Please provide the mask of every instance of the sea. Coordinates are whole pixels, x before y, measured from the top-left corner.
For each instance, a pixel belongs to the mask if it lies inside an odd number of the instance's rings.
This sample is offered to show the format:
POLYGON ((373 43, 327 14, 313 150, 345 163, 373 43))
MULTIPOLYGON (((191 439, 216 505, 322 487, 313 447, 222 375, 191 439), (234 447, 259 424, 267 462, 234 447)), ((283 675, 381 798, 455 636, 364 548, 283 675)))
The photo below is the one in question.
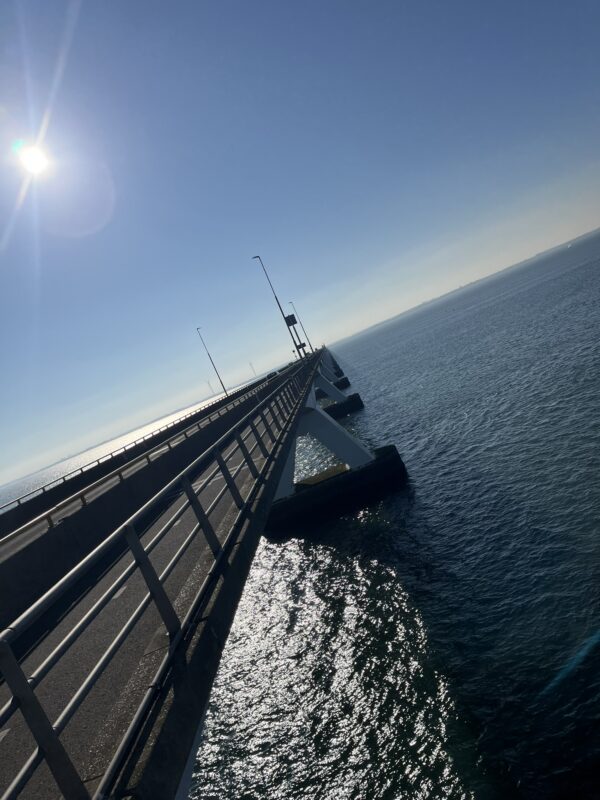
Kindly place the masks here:
MULTIPOLYGON (((261 541, 224 653, 206 716, 189 798, 196 800, 309 800, 457 798, 556 800, 594 800, 600 792, 600 234, 590 235, 418 308, 331 348, 366 405, 343 424, 370 447, 395 443, 410 474, 410 487, 338 520, 309 526, 288 541, 261 541)), ((301 453, 299 471, 308 470, 319 454, 308 441, 301 453)))

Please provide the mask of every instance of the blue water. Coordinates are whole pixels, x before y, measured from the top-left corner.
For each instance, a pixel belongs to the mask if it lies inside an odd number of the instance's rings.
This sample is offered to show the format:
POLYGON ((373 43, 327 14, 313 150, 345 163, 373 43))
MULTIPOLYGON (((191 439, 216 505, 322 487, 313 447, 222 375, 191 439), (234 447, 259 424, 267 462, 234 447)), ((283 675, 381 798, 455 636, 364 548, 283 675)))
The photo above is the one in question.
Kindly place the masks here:
POLYGON ((192 798, 480 798, 591 799, 600 797, 600 346, 600 236, 595 235, 416 310, 332 348, 366 404, 346 425, 369 445, 397 444, 411 476, 411 489, 283 543, 262 541, 225 650, 209 707, 191 793, 192 798))

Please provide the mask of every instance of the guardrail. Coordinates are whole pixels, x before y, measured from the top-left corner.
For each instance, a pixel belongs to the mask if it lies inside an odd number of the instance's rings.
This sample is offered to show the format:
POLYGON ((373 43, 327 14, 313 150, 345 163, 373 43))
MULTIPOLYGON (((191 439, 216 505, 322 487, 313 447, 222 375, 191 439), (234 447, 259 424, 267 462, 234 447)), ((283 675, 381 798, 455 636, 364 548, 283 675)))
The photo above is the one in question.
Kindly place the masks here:
MULTIPOLYGON (((105 475, 61 501, 51 508, 43 512, 0 539, 0 544, 7 543, 25 532, 45 521, 48 530, 54 526, 55 522, 54 518, 74 503, 79 503, 84 507, 87 503, 86 496, 95 493, 106 484, 110 484, 116 480, 122 481, 126 479, 124 473, 132 472, 143 462, 149 464, 157 454, 167 449, 171 449, 181 441, 185 440, 218 417, 244 402, 250 397, 262 391, 274 378, 266 380, 247 392, 237 397, 225 406, 220 406, 213 412, 205 416, 185 429, 178 432, 172 437, 163 441, 144 453, 105 475)), ((282 378, 279 372, 278 377, 282 378)))
POLYGON ((12 800, 23 790, 40 764, 45 762, 64 797, 70 800, 91 797, 78 770, 59 737, 125 642, 148 607, 153 604, 169 637, 169 647, 102 776, 94 794, 95 800, 106 798, 168 674, 178 646, 210 598, 224 559, 241 528, 250 517, 251 509, 308 393, 320 360, 320 352, 294 370, 284 382, 117 529, 0 635, 0 669, 12 696, 0 711, 0 728, 2 729, 19 709, 37 746, 5 791, 2 800, 12 800), (55 720, 51 722, 34 691, 112 600, 135 572, 141 575, 148 591, 94 665, 55 720), (122 558, 133 556, 132 560, 27 678, 12 648, 17 638, 27 630, 103 557, 118 540, 124 541, 127 548, 122 558), (183 613, 178 613, 164 584, 200 532, 213 559, 199 589, 183 613), (195 523, 160 573, 149 558, 152 551, 174 531, 175 527, 191 509, 195 523), (139 525, 153 509, 170 515, 147 543, 141 543, 139 525), (236 514, 233 524, 223 531, 214 521, 214 511, 225 499, 236 514), (223 486, 209 503, 201 496, 216 479, 223 479, 223 486), (174 494, 184 502, 174 510, 176 499, 165 513, 164 502, 174 494), (228 466, 235 457, 241 457, 238 466, 228 466))
MULTIPOLYGON (((168 423, 133 441, 108 453, 101 457, 65 474, 59 478, 53 480, 42 486, 32 490, 0 506, 0 514, 22 504, 28 500, 45 493, 49 490, 86 471, 93 467, 105 462, 145 441, 193 416, 222 403, 226 396, 222 396, 217 399, 168 423)), ((248 392, 239 397, 245 397, 257 390, 263 388, 271 379, 267 378, 248 392)), ((243 387, 234 393, 243 392, 243 387)), ((225 404, 224 408, 228 408, 231 404, 225 404)))

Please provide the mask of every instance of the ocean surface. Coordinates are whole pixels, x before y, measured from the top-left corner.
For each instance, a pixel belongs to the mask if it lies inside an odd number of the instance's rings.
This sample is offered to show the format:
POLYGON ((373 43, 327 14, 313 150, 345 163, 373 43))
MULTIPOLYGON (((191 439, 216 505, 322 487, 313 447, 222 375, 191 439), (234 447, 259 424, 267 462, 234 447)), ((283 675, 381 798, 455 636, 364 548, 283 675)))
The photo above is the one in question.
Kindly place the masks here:
MULTIPOLYGON (((284 542, 261 542, 224 654, 208 710, 190 797, 239 800, 445 798, 530 798, 537 800, 588 800, 600 797, 600 237, 596 234, 413 311, 332 348, 366 405, 344 424, 369 445, 396 444, 410 472, 411 489, 284 542)), ((314 467, 320 453, 306 444, 299 469, 314 467)))

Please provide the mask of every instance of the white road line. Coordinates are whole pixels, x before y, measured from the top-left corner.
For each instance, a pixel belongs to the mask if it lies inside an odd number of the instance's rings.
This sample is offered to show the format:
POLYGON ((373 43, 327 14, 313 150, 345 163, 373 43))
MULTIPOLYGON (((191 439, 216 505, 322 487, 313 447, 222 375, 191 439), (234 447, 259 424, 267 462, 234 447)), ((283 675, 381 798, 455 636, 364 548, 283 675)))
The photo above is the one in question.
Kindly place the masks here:
POLYGON ((127 584, 123 586, 114 594, 112 599, 114 600, 121 596, 127 588, 127 584))
POLYGON ((2 731, 0 731, 0 742, 7 736, 10 731, 10 729, 6 729, 2 731))

